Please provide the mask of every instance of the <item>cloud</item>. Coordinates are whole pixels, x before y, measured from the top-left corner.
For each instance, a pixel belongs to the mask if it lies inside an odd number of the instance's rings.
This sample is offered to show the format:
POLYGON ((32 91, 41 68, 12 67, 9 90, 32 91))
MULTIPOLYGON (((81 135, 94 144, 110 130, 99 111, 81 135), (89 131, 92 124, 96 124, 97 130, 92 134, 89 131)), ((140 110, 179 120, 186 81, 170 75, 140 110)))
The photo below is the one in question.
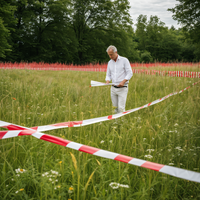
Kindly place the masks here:
POLYGON ((164 22, 167 27, 168 25, 169 29, 172 25, 176 28, 178 28, 182 26, 178 25, 177 21, 173 20, 172 16, 172 12, 166 10, 169 8, 174 8, 177 3, 177 1, 175 0, 167 0, 163 1, 159 0, 129 0, 131 8, 130 9, 130 13, 132 20, 133 18, 134 26, 137 22, 137 19, 140 14, 147 15, 147 17, 148 21, 151 15, 155 16, 155 15, 160 18, 160 21, 164 22))

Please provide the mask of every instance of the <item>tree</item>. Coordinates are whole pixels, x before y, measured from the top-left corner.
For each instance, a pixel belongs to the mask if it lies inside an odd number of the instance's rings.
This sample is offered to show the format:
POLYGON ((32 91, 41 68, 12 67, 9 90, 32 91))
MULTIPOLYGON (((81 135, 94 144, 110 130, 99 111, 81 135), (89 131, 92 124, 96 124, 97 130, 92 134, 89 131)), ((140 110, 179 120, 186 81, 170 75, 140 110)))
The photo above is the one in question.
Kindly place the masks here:
POLYGON ((10 26, 11 25, 14 23, 15 23, 14 14, 15 7, 11 5, 9 0, 1 0, 0 3, 0 58, 5 58, 5 56, 6 52, 11 51, 10 38, 10 31, 12 30, 10 26))
POLYGON ((68 8, 70 3, 70 0, 60 0, 56 1, 52 0, 20 0, 16 1, 13 1, 13 4, 17 9, 14 14, 18 22, 13 26, 14 31, 12 32, 13 52, 7 55, 7 60, 18 61, 24 60, 25 61, 33 61, 40 62, 38 61, 51 62, 72 62, 74 58, 69 52, 69 48, 73 49, 75 45, 76 47, 76 42, 73 43, 73 47, 68 47, 72 43, 74 34, 67 26, 68 20, 68 16, 70 12, 68 8))
POLYGON ((139 40, 138 49, 142 52, 141 57, 142 61, 147 62, 148 62, 153 59, 154 60, 158 60, 164 62, 181 59, 180 58, 180 44, 175 34, 170 32, 163 22, 161 22, 157 16, 151 16, 149 21, 147 21, 147 17, 142 15, 140 15, 137 20, 136 28, 136 37, 140 39, 139 40))
POLYGON ((199 60, 200 58, 200 53, 199 55, 200 49, 200 1, 198 0, 176 0, 180 2, 180 3, 173 8, 167 10, 170 11, 173 13, 173 19, 178 20, 178 21, 181 25, 182 23, 183 29, 189 38, 191 38, 196 45, 197 50, 196 51, 196 56, 199 60))
MULTIPOLYGON (((72 12, 71 19, 71 26, 75 33, 77 39, 78 45, 78 59, 79 63, 84 63, 90 61, 88 52, 91 52, 89 43, 91 44, 89 40, 93 40, 92 36, 94 37, 93 32, 98 33, 102 31, 102 36, 107 35, 110 39, 114 37, 120 30, 125 30, 126 34, 129 30, 129 29, 132 24, 129 13, 129 8, 130 8, 128 0, 72 0, 71 8, 72 12)), ((100 37, 98 40, 102 45, 104 42, 104 52, 107 45, 103 40, 107 40, 107 38, 100 37)), ((92 45, 95 46, 95 44, 92 45)))

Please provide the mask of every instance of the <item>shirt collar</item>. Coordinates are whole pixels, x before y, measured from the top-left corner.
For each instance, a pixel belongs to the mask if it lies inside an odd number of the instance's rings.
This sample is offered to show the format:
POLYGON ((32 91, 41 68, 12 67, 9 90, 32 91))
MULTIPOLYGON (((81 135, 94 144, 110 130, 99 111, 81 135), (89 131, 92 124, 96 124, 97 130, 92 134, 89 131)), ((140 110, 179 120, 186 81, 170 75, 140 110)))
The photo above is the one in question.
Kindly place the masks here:
POLYGON ((120 57, 119 54, 117 60, 121 59, 121 55, 120 57))
MULTIPOLYGON (((120 59, 121 59, 121 55, 120 57, 119 54, 116 61, 120 59)), ((114 60, 111 61, 116 62, 114 60)))

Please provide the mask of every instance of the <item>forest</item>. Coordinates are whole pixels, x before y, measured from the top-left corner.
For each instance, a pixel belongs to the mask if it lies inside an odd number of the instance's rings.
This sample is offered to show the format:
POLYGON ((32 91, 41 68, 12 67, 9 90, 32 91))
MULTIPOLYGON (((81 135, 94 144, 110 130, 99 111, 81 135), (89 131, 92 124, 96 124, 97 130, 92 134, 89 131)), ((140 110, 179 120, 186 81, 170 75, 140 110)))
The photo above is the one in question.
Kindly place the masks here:
POLYGON ((179 4, 174 8, 168 8, 168 11, 173 13, 173 18, 181 24, 182 28, 177 29, 173 26, 167 27, 164 22, 160 21, 159 16, 152 16, 148 19, 145 13, 138 16, 136 25, 134 25, 129 13, 130 6, 128 0, 0 0, 0 62, 35 62, 76 64, 97 63, 105 63, 109 59, 106 52, 107 47, 112 44, 117 47, 119 55, 125 56, 132 62, 199 62, 200 58, 200 2, 196 0, 189 1, 187 0, 179 0, 179 4))

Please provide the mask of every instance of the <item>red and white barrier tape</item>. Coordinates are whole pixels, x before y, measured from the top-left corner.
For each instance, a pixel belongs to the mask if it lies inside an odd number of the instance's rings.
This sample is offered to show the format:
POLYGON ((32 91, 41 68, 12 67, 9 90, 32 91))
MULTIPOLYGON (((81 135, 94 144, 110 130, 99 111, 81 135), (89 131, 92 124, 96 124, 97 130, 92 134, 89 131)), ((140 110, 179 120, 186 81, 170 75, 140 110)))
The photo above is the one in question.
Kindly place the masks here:
MULTIPOLYGON (((70 127, 78 127, 92 124, 109 120, 115 119, 123 116, 134 112, 147 107, 151 106, 160 102, 174 95, 181 93, 186 90, 190 88, 190 86, 178 92, 175 92, 168 95, 162 98, 156 100, 143 106, 129 110, 128 110, 124 112, 112 115, 101 117, 89 119, 84 120, 80 121, 72 121, 59 123, 48 125, 41 126, 35 127, 31 127, 34 129, 38 131, 46 131, 50 130, 63 128, 70 127)), ((191 85, 195 85, 199 83, 200 81, 196 82, 191 85)))
MULTIPOLYGON (((162 101, 173 95, 180 93, 190 88, 190 86, 178 92, 172 93, 160 99, 154 101, 141 107, 137 108, 121 113, 104 117, 85 120, 77 122, 67 122, 50 125, 45 126, 41 126, 30 128, 28 128, 10 123, 2 121, 0 121, 0 126, 8 129, 10 131, 0 131, 0 139, 4 139, 9 138, 26 135, 31 135, 39 139, 54 143, 60 145, 76 150, 80 151, 101 157, 115 160, 138 166, 157 171, 173 176, 191 181, 200 183, 200 173, 178 168, 160 164, 147 161, 127 156, 112 152, 85 145, 70 141, 54 136, 41 133, 40 131, 44 130, 45 131, 59 128, 72 127, 81 126, 86 125, 117 118, 140 109, 153 105, 162 101)), ((196 85, 198 82, 192 84, 196 85)))
MULTIPOLYGON (((18 69, 39 70, 49 70, 58 71, 62 70, 79 71, 89 71, 102 72, 106 72, 107 70, 107 64, 97 64, 93 65, 91 64, 82 66, 78 65, 69 65, 58 63, 51 64, 47 63, 0 63, 0 69, 18 69)), ((176 71, 150 70, 149 71, 149 67, 165 67, 192 66, 199 66, 199 63, 170 63, 172 64, 166 63, 150 63, 146 64, 142 63, 131 63, 132 71, 137 74, 139 73, 143 73, 149 75, 156 75, 175 77, 181 77, 196 78, 200 78, 200 72, 188 71, 176 71), (143 67, 148 68, 148 69, 135 69, 135 67, 143 67)))
POLYGON ((144 160, 131 157, 116 153, 104 150, 89 146, 70 141, 55 136, 44 134, 33 129, 28 128, 12 124, 7 122, 1 121, 0 122, 0 127, 6 127, 12 129, 12 131, 0 131, 0 139, 5 139, 13 137, 21 136, 26 135, 31 135, 39 139, 43 140, 60 145, 76 150, 80 151, 101 157, 118 161, 142 167, 156 171, 160 172, 179 178, 200 183, 200 173, 195 172, 184 169, 173 167, 144 160))

